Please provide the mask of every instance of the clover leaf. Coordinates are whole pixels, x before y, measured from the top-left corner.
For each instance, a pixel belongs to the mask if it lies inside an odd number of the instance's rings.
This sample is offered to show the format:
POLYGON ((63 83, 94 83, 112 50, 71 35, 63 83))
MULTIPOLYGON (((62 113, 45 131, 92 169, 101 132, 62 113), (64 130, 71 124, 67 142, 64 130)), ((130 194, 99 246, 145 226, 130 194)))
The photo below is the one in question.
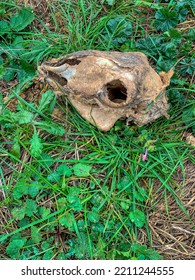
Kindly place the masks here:
POLYGON ((164 32, 169 30, 170 29, 174 28, 178 23, 179 19, 178 20, 177 12, 175 11, 169 11, 168 7, 157 11, 155 15, 155 20, 154 25, 158 31, 159 30, 160 30, 164 32))

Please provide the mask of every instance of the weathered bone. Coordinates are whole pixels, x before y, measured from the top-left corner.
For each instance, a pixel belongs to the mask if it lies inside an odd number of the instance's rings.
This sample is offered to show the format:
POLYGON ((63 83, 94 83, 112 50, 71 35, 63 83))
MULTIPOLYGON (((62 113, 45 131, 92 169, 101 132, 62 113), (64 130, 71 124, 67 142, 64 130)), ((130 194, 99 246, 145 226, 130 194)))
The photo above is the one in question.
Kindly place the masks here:
POLYGON ((169 84, 173 72, 171 69, 168 73, 162 72, 158 75, 149 64, 145 54, 138 52, 128 52, 124 53, 118 52, 111 52, 90 50, 72 53, 58 59, 53 59, 42 64, 38 69, 41 77, 47 81, 53 88, 56 94, 66 96, 81 115, 92 124, 97 126, 100 130, 105 131, 110 130, 118 119, 126 118, 128 122, 132 121, 136 124, 140 126, 153 121, 161 116, 167 117, 168 104, 165 89, 169 84))

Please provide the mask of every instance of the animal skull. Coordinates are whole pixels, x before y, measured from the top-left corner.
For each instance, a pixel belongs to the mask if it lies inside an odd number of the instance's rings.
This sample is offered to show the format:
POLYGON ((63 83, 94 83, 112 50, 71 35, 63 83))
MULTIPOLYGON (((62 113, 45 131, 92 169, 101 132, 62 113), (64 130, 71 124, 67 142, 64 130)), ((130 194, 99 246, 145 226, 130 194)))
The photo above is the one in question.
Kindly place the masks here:
POLYGON ((81 115, 85 119, 103 131, 107 131, 111 129, 117 120, 122 118, 127 120, 127 122, 132 121, 139 126, 146 124, 153 121, 161 116, 167 116, 168 104, 165 89, 169 84, 173 72, 171 69, 168 73, 162 72, 158 75, 149 64, 147 58, 143 53, 137 52, 111 52, 91 50, 86 50, 69 54, 63 57, 43 63, 38 69, 40 76, 52 86, 56 94, 66 96, 81 115))

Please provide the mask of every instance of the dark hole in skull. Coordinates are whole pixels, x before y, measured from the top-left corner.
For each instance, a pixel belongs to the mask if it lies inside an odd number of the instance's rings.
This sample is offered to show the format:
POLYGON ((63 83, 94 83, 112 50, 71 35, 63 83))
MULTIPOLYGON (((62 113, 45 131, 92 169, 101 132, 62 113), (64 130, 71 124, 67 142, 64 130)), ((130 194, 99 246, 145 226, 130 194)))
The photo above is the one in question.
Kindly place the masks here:
POLYGON ((66 63, 66 64, 73 65, 77 65, 81 63, 81 60, 80 60, 76 58, 72 58, 68 59, 65 57, 62 58, 58 60, 59 61, 53 63, 51 62, 50 61, 50 66, 54 66, 57 67, 61 66, 66 63))
POLYGON ((62 86, 66 85, 67 83, 67 79, 63 77, 62 77, 55 73, 51 71, 48 71, 48 76, 54 80, 59 84, 62 86))
POLYGON ((106 87, 108 95, 109 100, 115 103, 119 103, 124 102, 127 98, 127 90, 120 80, 114 80, 112 81, 106 85, 106 87))

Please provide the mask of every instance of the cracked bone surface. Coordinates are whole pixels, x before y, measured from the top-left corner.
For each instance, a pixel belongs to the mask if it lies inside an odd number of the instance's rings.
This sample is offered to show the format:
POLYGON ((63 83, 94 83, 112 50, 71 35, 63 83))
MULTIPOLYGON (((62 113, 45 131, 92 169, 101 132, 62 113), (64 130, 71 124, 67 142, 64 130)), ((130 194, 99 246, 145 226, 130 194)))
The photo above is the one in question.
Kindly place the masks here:
POLYGON ((69 54, 58 59, 53 59, 42 64, 38 69, 40 77, 47 81, 52 87, 57 95, 64 95, 72 104, 84 119, 96 126, 102 131, 106 131, 110 130, 118 119, 127 119, 127 123, 131 121, 140 126, 149 123, 162 116, 167 117, 168 104, 165 89, 169 84, 173 72, 171 69, 168 73, 162 72, 158 75, 149 64, 147 58, 143 53, 137 52, 113 52, 90 50, 86 50, 69 54))

